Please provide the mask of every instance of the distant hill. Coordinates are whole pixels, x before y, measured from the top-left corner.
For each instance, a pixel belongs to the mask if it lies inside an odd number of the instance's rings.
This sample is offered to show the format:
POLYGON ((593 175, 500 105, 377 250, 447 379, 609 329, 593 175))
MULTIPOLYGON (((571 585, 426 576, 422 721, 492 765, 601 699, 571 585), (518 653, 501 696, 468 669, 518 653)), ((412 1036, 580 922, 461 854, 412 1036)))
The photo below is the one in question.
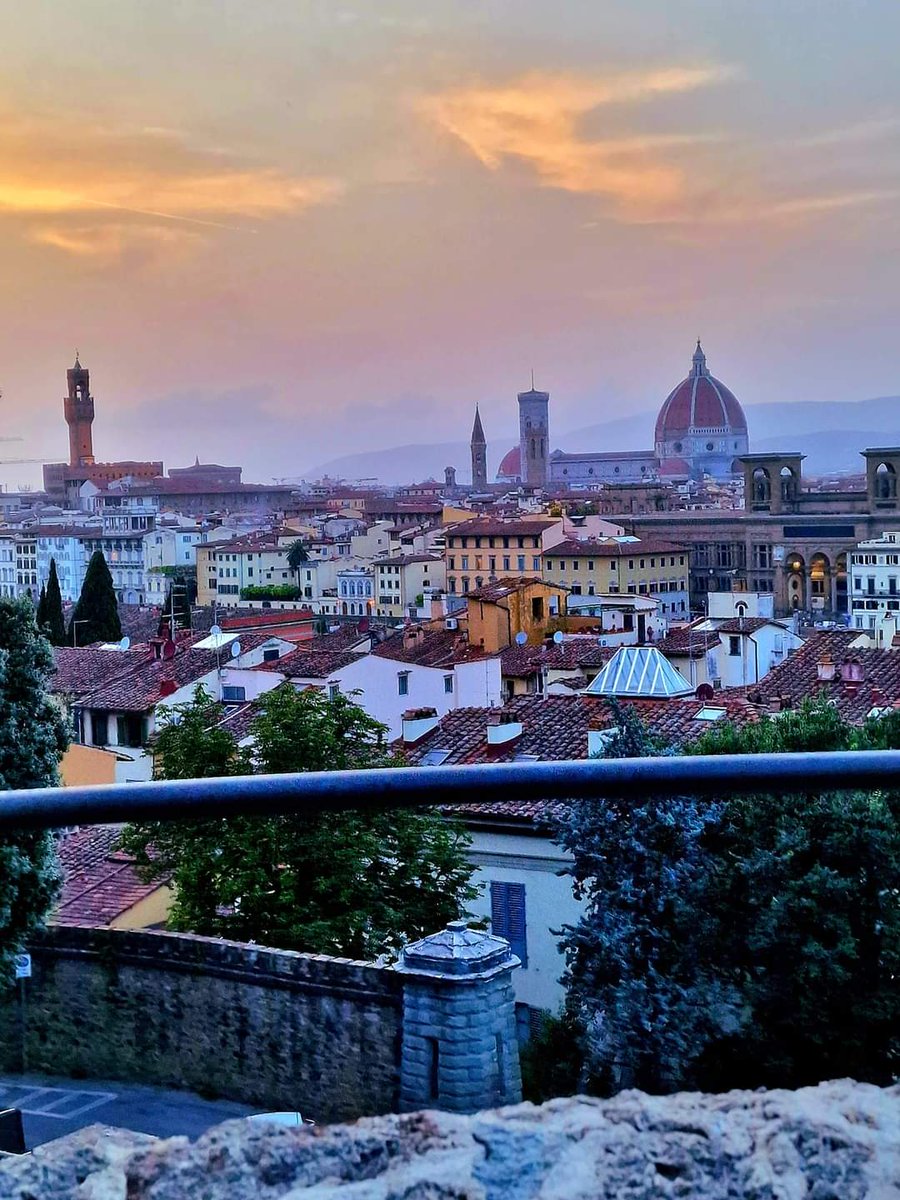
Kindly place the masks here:
MULTIPOLYGON (((900 395, 848 402, 773 403, 746 407, 753 452, 785 450, 798 451, 808 455, 803 469, 810 474, 862 470, 859 451, 871 445, 900 445, 900 395)), ((442 479, 445 466, 455 465, 462 483, 469 480, 469 446, 467 441, 412 445, 340 456, 304 471, 304 478, 313 479, 326 475, 348 479, 377 478, 388 485, 431 478, 442 479)), ((648 448, 652 445, 654 413, 639 413, 552 436, 554 448, 570 452, 581 449, 616 451, 648 448)), ((491 477, 513 440, 493 441, 488 444, 488 463, 491 477)))

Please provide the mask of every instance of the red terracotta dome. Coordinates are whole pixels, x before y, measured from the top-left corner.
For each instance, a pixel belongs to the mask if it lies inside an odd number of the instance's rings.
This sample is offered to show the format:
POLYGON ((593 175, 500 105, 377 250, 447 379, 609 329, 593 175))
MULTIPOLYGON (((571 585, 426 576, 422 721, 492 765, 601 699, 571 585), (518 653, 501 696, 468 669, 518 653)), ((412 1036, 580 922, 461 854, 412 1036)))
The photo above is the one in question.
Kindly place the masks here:
POLYGON ((498 468, 497 475, 498 480, 521 478, 521 453, 520 446, 516 445, 503 458, 498 468))
POLYGON ((729 389, 709 373, 699 339, 693 358, 693 368, 691 374, 674 388, 662 405, 656 423, 655 440, 658 445, 692 433, 722 433, 747 436, 747 421, 739 402, 729 389))

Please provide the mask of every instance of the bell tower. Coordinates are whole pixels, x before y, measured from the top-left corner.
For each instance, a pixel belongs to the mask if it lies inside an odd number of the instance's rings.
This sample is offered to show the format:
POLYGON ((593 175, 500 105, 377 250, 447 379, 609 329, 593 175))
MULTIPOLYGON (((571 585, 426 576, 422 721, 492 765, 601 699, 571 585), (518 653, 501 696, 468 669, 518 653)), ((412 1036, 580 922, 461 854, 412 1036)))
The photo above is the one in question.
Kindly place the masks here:
POLYGON ((81 366, 77 352, 74 366, 67 371, 67 395, 64 399, 64 407, 65 419, 69 428, 69 444, 70 450, 69 465, 74 467, 94 464, 91 427, 94 417, 94 400, 90 393, 89 371, 81 366))
POLYGON ((487 484, 486 441, 478 407, 476 404, 476 411, 470 443, 472 471, 472 483, 475 491, 485 491, 487 484))
POLYGON ((528 487, 545 487, 548 481, 549 449, 549 409, 550 393, 535 390, 532 377, 532 386, 529 391, 518 394, 521 462, 521 482, 528 487))

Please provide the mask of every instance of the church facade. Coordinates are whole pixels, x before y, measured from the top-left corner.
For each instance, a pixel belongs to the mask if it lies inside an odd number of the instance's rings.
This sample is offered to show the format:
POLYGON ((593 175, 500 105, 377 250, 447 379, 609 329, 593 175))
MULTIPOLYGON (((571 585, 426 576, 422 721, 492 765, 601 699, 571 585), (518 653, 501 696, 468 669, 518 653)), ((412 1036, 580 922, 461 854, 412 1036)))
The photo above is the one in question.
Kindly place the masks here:
POLYGON ((705 474, 723 480, 742 473, 738 459, 749 452, 747 421, 740 404, 729 388, 711 374, 698 339, 689 375, 675 386, 664 401, 656 421, 653 449, 619 452, 588 451, 572 453, 557 449, 549 453, 549 393, 534 391, 519 394, 520 442, 501 461, 496 480, 501 483, 520 483, 528 487, 589 487, 601 484, 625 484, 702 479, 705 474))

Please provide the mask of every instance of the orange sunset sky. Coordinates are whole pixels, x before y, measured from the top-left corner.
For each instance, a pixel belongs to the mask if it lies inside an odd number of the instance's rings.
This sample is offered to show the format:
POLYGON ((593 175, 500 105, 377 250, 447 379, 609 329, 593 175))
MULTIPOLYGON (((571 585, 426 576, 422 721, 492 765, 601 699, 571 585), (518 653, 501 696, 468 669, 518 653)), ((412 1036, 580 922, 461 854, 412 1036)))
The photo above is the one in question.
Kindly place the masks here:
MULTIPOLYGON (((342 452, 467 437, 477 399, 489 438, 513 434, 515 392, 535 379, 553 393, 553 423, 558 432, 632 412, 652 412, 688 366, 693 340, 701 333, 713 368, 745 403, 855 399, 900 392, 897 320, 900 175, 900 5, 894 0, 496 0, 241 1, 29 0, 27 6, 3 1, 4 69, 0 79, 1 435, 24 439, 4 447, 4 457, 62 457, 66 444, 61 398, 76 346, 92 372, 98 457, 161 456, 172 466, 203 457, 246 465, 248 478, 292 476, 342 452)), ((0 473, 8 485, 37 480, 39 467, 15 466, 0 473)))

